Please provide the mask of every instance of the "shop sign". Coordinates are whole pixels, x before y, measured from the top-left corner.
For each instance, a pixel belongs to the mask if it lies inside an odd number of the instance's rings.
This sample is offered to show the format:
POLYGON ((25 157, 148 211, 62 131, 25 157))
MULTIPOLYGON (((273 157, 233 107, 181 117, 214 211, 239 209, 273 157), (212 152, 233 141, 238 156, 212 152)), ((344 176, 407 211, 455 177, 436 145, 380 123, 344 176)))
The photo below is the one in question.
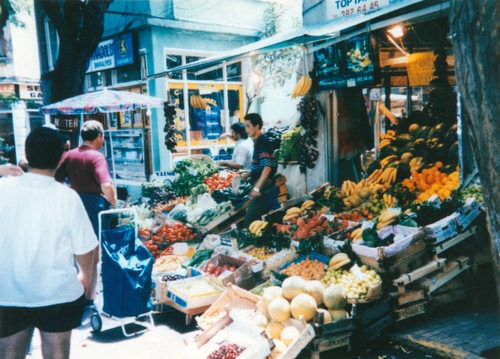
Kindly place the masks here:
POLYGON ((55 125, 59 130, 70 133, 78 133, 79 129, 80 121, 80 117, 78 116, 64 115, 61 115, 57 116, 53 116, 53 120, 55 125))
POLYGON ((134 57, 132 36, 131 34, 127 34, 121 37, 105 40, 100 42, 88 63, 87 73, 105 70, 127 65, 134 63, 134 57))
POLYGON ((328 20, 346 17, 354 15, 359 15, 365 13, 377 11, 390 4, 390 0, 328 0, 327 5, 326 12, 328 20))
POLYGON ((41 87, 42 86, 36 85, 19 85, 19 91, 20 99, 27 100, 42 100, 43 98, 41 87))
POLYGON ((15 94, 15 85, 13 84, 0 84, 0 94, 5 95, 15 94))

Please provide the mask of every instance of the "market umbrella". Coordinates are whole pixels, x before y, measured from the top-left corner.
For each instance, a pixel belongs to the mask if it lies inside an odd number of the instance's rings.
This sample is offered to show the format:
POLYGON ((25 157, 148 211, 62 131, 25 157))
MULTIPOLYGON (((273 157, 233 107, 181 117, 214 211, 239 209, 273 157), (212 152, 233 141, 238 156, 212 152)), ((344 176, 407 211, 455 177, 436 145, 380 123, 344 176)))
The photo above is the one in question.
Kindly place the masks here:
MULTIPOLYGON (((92 92, 79 95, 42 107, 41 110, 44 114, 55 115, 69 115, 80 114, 83 123, 83 114, 87 114, 115 112, 123 112, 162 106, 166 100, 133 92, 123 91, 117 91, 104 89, 99 91, 92 92)), ((113 145, 110 137, 111 154, 114 182, 116 188, 116 176, 113 145)))
POLYGON ((123 91, 117 91, 104 89, 100 91, 92 92, 76 96, 42 107, 41 111, 46 114, 54 115, 91 114, 101 112, 101 113, 114 112, 123 112, 162 106, 165 100, 158 98, 133 92, 123 91))

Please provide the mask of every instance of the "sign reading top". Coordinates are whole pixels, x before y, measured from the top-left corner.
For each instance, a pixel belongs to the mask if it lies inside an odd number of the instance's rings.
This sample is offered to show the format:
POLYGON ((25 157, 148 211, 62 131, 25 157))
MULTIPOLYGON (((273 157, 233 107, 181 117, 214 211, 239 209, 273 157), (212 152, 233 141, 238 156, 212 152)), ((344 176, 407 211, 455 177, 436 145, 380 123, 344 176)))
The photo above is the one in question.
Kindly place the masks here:
POLYGON ((87 73, 110 69, 135 63, 134 62, 134 56, 132 36, 130 33, 120 37, 102 41, 99 44, 88 63, 87 73))
POLYGON ((326 2, 327 6, 326 13, 328 19, 332 19, 367 13, 379 10, 386 6, 390 4, 390 0, 329 0, 326 2))

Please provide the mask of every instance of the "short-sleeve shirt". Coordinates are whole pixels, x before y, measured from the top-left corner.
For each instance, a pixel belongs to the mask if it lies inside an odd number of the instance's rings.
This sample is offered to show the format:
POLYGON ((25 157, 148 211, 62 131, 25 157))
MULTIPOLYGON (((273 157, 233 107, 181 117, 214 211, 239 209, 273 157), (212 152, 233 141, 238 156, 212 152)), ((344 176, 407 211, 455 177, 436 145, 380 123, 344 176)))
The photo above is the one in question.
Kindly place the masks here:
POLYGON ((56 178, 58 181, 62 181, 67 177, 71 187, 76 191, 80 193, 101 193, 101 184, 106 183, 112 183, 108 165, 106 159, 102 153, 85 144, 81 146, 69 151, 64 154, 60 166, 57 171, 56 178))
POLYGON ((91 251, 99 244, 83 204, 77 193, 63 184, 56 182, 54 178, 38 174, 28 173, 17 177, 0 178, 0 216, 2 223, 0 234, 0 271, 1 275, 0 306, 39 307, 74 301, 84 293, 84 288, 77 276, 74 264, 74 255, 82 255, 91 251))
POLYGON ((251 169, 250 182, 253 183, 257 182, 261 175, 264 167, 268 166, 271 167, 270 179, 276 173, 277 169, 277 162, 270 142, 265 134, 260 136, 255 140, 254 145, 254 152, 253 152, 251 169))
POLYGON ((233 154, 233 162, 237 164, 241 165, 243 170, 249 170, 251 169, 253 150, 254 149, 253 142, 250 138, 245 139, 241 139, 236 142, 233 154))

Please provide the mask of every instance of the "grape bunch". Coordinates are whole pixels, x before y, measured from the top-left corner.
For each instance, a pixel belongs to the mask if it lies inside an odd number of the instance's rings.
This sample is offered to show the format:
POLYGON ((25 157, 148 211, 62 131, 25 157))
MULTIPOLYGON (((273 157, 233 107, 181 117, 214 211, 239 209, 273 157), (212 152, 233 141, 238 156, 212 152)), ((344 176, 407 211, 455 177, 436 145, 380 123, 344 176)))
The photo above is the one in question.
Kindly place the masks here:
POLYGON ((239 346, 235 344, 225 344, 210 354, 207 359, 233 359, 238 357, 245 349, 245 347, 239 346))

